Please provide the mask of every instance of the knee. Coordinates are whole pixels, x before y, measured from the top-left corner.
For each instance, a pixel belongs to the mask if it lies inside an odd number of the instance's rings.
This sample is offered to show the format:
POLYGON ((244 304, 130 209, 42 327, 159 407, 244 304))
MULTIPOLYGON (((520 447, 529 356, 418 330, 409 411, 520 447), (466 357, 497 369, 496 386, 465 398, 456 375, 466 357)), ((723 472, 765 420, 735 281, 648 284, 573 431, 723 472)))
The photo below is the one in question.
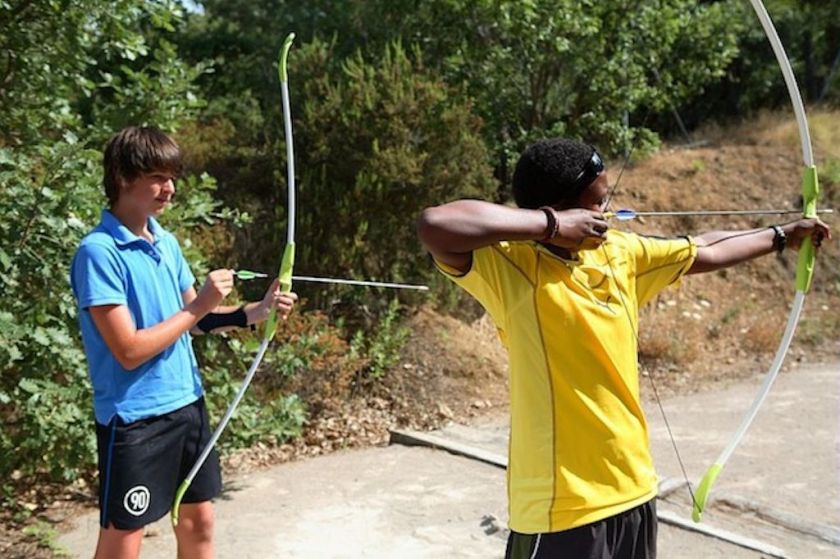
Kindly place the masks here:
POLYGON ((198 537, 203 540, 211 540, 214 527, 214 513, 211 507, 207 507, 206 510, 202 510, 199 514, 196 515, 194 522, 193 531, 196 535, 198 537))
POLYGON ((196 541, 207 542, 212 540, 214 525, 214 512, 210 502, 193 505, 187 515, 182 515, 183 529, 189 532, 189 536, 191 540, 196 541))

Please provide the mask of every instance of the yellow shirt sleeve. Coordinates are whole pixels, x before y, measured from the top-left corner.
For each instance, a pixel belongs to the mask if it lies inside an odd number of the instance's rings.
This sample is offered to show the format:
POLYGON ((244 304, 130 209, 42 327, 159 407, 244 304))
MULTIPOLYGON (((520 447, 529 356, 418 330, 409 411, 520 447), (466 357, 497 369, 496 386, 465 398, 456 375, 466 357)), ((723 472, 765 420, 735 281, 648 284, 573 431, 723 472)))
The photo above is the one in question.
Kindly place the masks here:
POLYGON ((436 265, 444 274, 474 297, 493 318, 503 344, 507 345, 506 320, 509 302, 519 294, 511 293, 520 289, 522 282, 534 287, 536 272, 536 252, 523 243, 503 241, 495 244, 473 250, 470 268, 465 274, 436 260, 436 265))
POLYGON ((697 255, 697 246, 691 237, 683 237, 670 239, 637 235, 632 235, 634 241, 629 244, 635 258, 636 278, 636 294, 639 307, 645 305, 661 291, 669 286, 678 286, 682 277, 686 274, 691 267, 697 255))

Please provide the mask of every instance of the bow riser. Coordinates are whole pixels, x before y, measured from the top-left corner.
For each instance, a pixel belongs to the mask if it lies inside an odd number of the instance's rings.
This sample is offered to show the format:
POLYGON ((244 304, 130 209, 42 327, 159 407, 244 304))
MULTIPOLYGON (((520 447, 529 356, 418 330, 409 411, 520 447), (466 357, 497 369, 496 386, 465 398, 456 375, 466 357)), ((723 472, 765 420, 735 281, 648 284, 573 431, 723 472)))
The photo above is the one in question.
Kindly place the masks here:
MULTIPOLYGON (((811 285, 815 266, 816 250, 810 236, 804 240, 799 250, 796 280, 797 290, 804 293, 809 292, 811 285)), ((817 216, 817 202, 820 191, 816 166, 810 164, 803 174, 802 190, 803 206, 803 216, 812 218, 817 216)))

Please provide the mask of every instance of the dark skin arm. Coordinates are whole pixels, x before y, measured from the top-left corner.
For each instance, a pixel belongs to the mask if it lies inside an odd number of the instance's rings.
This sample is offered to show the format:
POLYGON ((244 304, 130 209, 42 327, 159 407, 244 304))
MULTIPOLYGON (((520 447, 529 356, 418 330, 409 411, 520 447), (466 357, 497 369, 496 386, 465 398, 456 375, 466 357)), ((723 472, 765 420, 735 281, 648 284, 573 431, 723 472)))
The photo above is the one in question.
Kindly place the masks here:
MULTIPOLYGON (((693 237, 698 247, 697 257, 688 273, 693 274, 713 271, 731 266, 773 252, 774 232, 770 227, 751 230, 731 232, 715 231, 704 233, 693 237)), ((780 226, 786 235, 787 240, 786 247, 798 250, 804 240, 809 237, 813 239, 815 246, 819 247, 824 239, 832 239, 829 227, 817 218, 804 218, 780 226)))
POLYGON ((426 209, 419 218, 417 227, 420 240, 437 261, 463 272, 469 271, 472 250, 501 241, 528 240, 540 241, 551 251, 563 258, 572 258, 575 251, 598 248, 605 240, 609 225, 603 216, 603 206, 609 190, 606 173, 601 173, 574 203, 565 206, 557 205, 553 211, 558 227, 556 236, 547 241, 549 221, 545 212, 541 210, 515 208, 473 200, 462 200, 426 209))
MULTIPOLYGON (((548 218, 542 210, 521 209, 475 200, 460 200, 424 210, 417 222, 418 235, 423 245, 438 261, 462 272, 468 271, 473 250, 505 240, 542 240, 547 236, 548 218)), ((597 248, 606 238, 607 223, 600 212, 579 208, 554 212, 560 229, 554 239, 543 241, 548 246, 553 247, 562 256, 569 256, 573 250, 597 248)))

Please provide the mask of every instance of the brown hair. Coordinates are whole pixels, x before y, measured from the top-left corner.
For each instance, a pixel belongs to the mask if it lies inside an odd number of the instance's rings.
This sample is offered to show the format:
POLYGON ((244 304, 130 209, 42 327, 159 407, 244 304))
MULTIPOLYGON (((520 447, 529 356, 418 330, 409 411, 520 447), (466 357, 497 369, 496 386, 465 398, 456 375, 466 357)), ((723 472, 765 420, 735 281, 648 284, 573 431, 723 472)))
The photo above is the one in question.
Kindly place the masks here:
POLYGON ((166 172, 176 176, 180 174, 182 167, 180 148, 172 138, 156 127, 127 127, 112 136, 105 147, 103 163, 104 171, 104 190, 112 207, 117 201, 121 185, 125 182, 134 180, 143 174, 155 172, 166 172))

